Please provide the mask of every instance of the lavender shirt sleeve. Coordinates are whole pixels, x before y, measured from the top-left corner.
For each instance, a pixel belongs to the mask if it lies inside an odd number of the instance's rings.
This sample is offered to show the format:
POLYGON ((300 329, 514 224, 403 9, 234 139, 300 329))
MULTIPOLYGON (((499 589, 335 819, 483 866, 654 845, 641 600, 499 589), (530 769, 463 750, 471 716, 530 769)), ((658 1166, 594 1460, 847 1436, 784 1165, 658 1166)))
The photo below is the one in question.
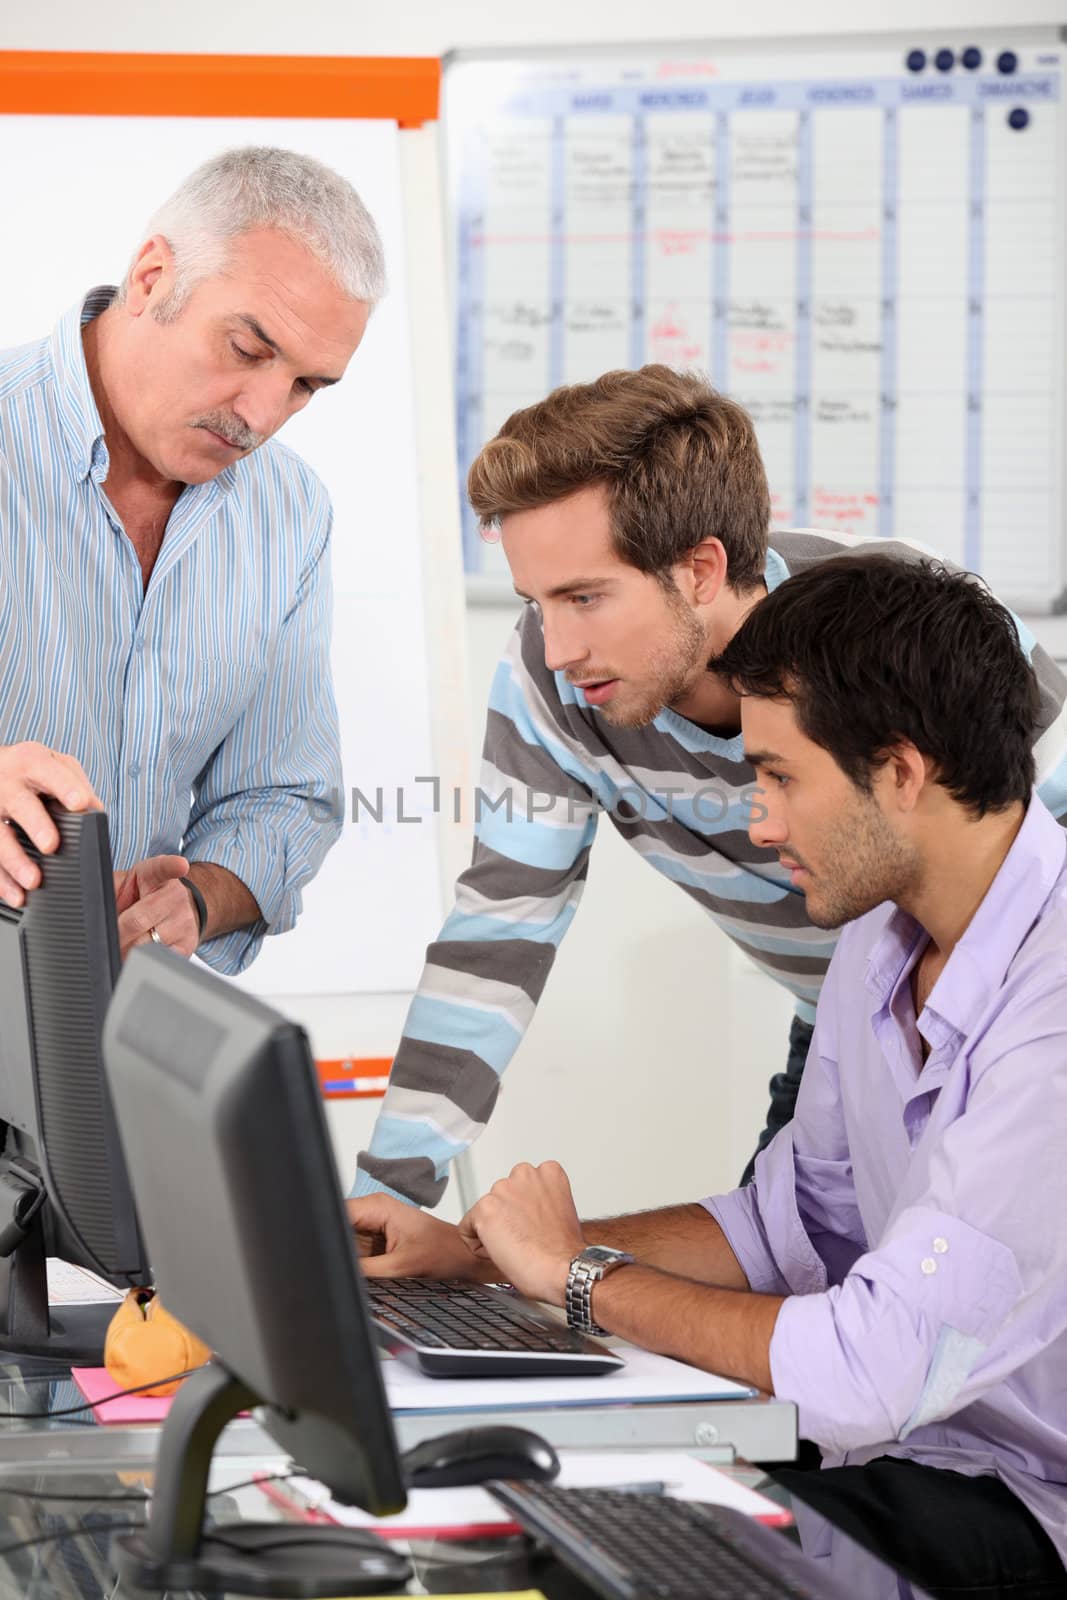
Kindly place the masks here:
MULTIPOLYGON (((1067 1167, 1060 1138, 1049 1137, 1049 1124, 1067 1108, 1067 1028, 1064 1023, 1063 976, 1050 988, 1028 992, 1025 977, 1001 990, 997 1014, 982 1037, 971 1040, 970 1087, 964 1112, 948 1124, 930 1161, 925 1185, 900 1206, 874 1249, 863 1250, 836 1284, 815 1244, 814 1220, 804 1183, 818 1174, 804 1145, 816 1116, 827 1113, 828 1063, 821 1058, 791 1140, 785 1131, 765 1153, 759 1194, 709 1205, 760 1281, 786 1285, 792 1294, 780 1310, 769 1351, 775 1394, 798 1404, 801 1433, 836 1453, 905 1438, 915 1429, 951 1416, 1004 1380, 1067 1329, 1067 1230, 1048 1224, 1067 1210, 1067 1167), (788 1167, 794 1171, 795 1210, 789 1206, 788 1167)), ((823 1222, 848 1215, 841 1170, 830 1148, 823 1222)))
POLYGON ((820 998, 815 1028, 793 1120, 757 1158, 753 1183, 724 1196, 710 1197, 702 1202, 721 1226, 753 1291, 783 1295, 812 1295, 840 1282, 867 1244, 857 1204, 840 1094, 835 1027, 839 957, 834 959, 820 998))

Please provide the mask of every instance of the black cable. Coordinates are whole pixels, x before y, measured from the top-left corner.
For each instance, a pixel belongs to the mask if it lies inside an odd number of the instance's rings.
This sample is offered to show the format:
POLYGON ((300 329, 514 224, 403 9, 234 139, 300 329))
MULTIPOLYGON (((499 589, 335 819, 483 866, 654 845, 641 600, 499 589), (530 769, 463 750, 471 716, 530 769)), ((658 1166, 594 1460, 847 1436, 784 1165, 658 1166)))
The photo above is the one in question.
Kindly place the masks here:
MULTIPOLYGON (((527 1535, 509 1535, 515 1548, 489 1552, 480 1551, 473 1556, 446 1556, 436 1552, 419 1553, 417 1549, 411 1551, 411 1560, 417 1566, 462 1571, 498 1565, 503 1561, 514 1561, 518 1555, 525 1553, 517 1547, 518 1538, 529 1539, 527 1535)), ((279 1524, 277 1541, 274 1546, 267 1544, 257 1545, 257 1553, 269 1555, 271 1548, 291 1548, 295 1534, 303 1530, 312 1543, 318 1528, 308 1525, 279 1524)), ((239 1523, 223 1525, 223 1529, 211 1529, 208 1535, 213 1543, 241 1554, 247 1553, 247 1546, 236 1539, 225 1537, 225 1529, 242 1527, 239 1523)), ((350 1532, 371 1534, 385 1546, 391 1546, 394 1541, 386 1538, 371 1525, 360 1525, 346 1530, 350 1532)), ((400 1540, 409 1545, 427 1544, 428 1541, 400 1540)), ((340 1531, 345 1531, 344 1525, 337 1525, 340 1531)))
POLYGON ((261 1475, 213 1490, 208 1492, 207 1498, 251 1487, 257 1487, 265 1483, 282 1482, 299 1475, 293 1468, 286 1471, 267 1475, 261 1475))
POLYGON ((96 1536, 102 1532, 110 1533, 135 1531, 145 1526, 144 1521, 130 1521, 107 1524, 104 1528, 67 1528, 36 1536, 5 1546, 0 1546, 0 1557, 5 1557, 19 1551, 40 1545, 55 1543, 67 1539, 96 1536))
MULTIPOLYGON (((44 1420, 61 1419, 88 1411, 117 1399, 142 1393, 157 1386, 181 1380, 202 1369, 203 1363, 196 1367, 166 1376, 156 1378, 145 1383, 120 1390, 99 1399, 83 1402, 78 1405, 49 1411, 0 1411, 0 1420, 44 1420)), ((38 1381, 32 1378, 28 1381, 38 1381)))
MULTIPOLYGON (((144 1519, 107 1524, 102 1527, 74 1527, 57 1530, 0 1547, 0 1559, 29 1548, 106 1533, 110 1534, 136 1531, 146 1526, 144 1519)), ((414 1560, 420 1566, 440 1569, 471 1570, 496 1564, 505 1559, 514 1559, 514 1553, 503 1550, 489 1553, 480 1551, 475 1557, 446 1556, 438 1552, 412 1555, 414 1560)), ((266 1482, 284 1481, 295 1473, 288 1472, 257 1477, 209 1491, 207 1498, 249 1487, 257 1487, 266 1482)), ((243 1553, 245 1548, 237 1540, 227 1539, 222 1530, 210 1529, 207 1533, 214 1542, 243 1553)), ((93 1497, 69 1495, 65 1497, 35 1494, 4 1488, 0 1492, 16 1494, 21 1493, 27 1498, 45 1498, 88 1499, 93 1497)), ((138 1498, 134 1496, 119 1495, 97 1498, 98 1505, 138 1498)), ((279 1544, 287 1544, 283 1524, 279 1523, 279 1544)), ((373 1526, 363 1531, 374 1532, 373 1526)))
POLYGON ((58 1490, 52 1491, 40 1491, 0 1485, 0 1494, 28 1500, 45 1502, 54 1501, 78 1503, 82 1502, 105 1506, 112 1503, 148 1503, 150 1496, 147 1492, 108 1494, 98 1494, 66 1493, 58 1490))
MULTIPOLYGON (((152 1497, 149 1492, 109 1494, 96 1495, 66 1492, 58 1490, 47 1491, 33 1490, 0 1484, 0 1494, 36 1501, 58 1501, 74 1503, 85 1502, 104 1506, 114 1503, 149 1503, 152 1497)), ((207 1491, 206 1499, 269 1482, 283 1482, 299 1474, 291 1469, 284 1472, 255 1477, 207 1491)))
MULTIPOLYGON (((147 1524, 142 1520, 110 1523, 102 1527, 73 1527, 56 1530, 0 1547, 0 1558, 36 1546, 55 1543, 68 1539, 91 1537, 103 1532, 109 1533, 136 1531, 147 1524)), ((294 1474, 287 1472, 248 1479, 210 1491, 206 1498, 233 1492, 239 1489, 258 1486, 266 1482, 282 1481, 294 1474)), ((117 1496, 96 1498, 96 1504, 107 1504, 109 1500, 119 1501, 137 1497, 117 1496)), ((59 1496, 27 1495, 26 1498, 60 1498, 59 1496)), ((93 1497, 66 1496, 68 1499, 93 1497)), ((23 1491, 6 1490, 3 1492, 18 1493, 23 1491)), ((211 1531, 210 1535, 213 1539, 216 1535, 211 1531)))

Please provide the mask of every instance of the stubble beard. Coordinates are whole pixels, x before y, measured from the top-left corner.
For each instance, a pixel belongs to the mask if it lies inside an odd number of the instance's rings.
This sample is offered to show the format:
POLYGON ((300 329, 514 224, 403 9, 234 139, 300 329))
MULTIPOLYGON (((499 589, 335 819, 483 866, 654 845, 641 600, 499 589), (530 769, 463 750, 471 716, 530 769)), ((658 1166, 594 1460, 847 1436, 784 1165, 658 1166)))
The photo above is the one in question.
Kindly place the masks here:
POLYGON ((914 888, 919 876, 919 858, 895 837, 874 798, 859 792, 847 812, 837 818, 820 840, 819 855, 828 865, 819 873, 812 873, 812 888, 806 891, 808 919, 817 928, 833 930, 861 917, 887 900, 899 904, 914 888))
POLYGON ((662 710, 678 701, 691 690, 695 681, 704 671, 709 651, 704 629, 678 590, 674 588, 666 591, 672 620, 669 637, 649 653, 644 681, 628 695, 625 683, 617 700, 608 702, 601 710, 601 716, 613 727, 637 729, 651 724, 662 710))

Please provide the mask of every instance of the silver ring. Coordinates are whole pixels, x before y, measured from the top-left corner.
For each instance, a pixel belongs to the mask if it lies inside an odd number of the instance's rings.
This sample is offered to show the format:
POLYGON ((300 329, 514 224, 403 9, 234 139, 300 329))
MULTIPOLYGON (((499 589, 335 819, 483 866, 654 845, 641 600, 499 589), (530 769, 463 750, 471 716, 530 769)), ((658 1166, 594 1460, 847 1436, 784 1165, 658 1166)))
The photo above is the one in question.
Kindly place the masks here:
POLYGON ((150 939, 158 945, 162 945, 165 943, 161 938, 157 929, 154 927, 150 929, 150 939))

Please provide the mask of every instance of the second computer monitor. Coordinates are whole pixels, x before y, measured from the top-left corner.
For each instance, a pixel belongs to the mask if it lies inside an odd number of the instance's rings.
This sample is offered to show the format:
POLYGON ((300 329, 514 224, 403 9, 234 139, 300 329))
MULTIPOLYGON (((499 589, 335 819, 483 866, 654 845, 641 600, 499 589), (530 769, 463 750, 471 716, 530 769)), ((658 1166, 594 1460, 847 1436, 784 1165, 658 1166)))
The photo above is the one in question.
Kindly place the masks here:
POLYGON ((52 808, 61 841, 56 852, 43 857, 23 835, 20 843, 41 869, 41 883, 18 909, 0 902, 0 1348, 99 1364, 113 1304, 49 1308, 46 1261, 49 1256, 94 1270, 119 1288, 148 1283, 149 1274, 101 1057, 101 1032, 121 962, 107 821, 103 812, 75 814, 52 808))
POLYGON ((156 947, 139 947, 129 955, 108 1016, 103 1048, 140 1214, 163 1302, 216 1352, 219 1363, 266 1406, 261 1420, 281 1445, 338 1497, 382 1515, 404 1506, 405 1494, 392 1424, 314 1069, 304 1031, 239 989, 156 947))

